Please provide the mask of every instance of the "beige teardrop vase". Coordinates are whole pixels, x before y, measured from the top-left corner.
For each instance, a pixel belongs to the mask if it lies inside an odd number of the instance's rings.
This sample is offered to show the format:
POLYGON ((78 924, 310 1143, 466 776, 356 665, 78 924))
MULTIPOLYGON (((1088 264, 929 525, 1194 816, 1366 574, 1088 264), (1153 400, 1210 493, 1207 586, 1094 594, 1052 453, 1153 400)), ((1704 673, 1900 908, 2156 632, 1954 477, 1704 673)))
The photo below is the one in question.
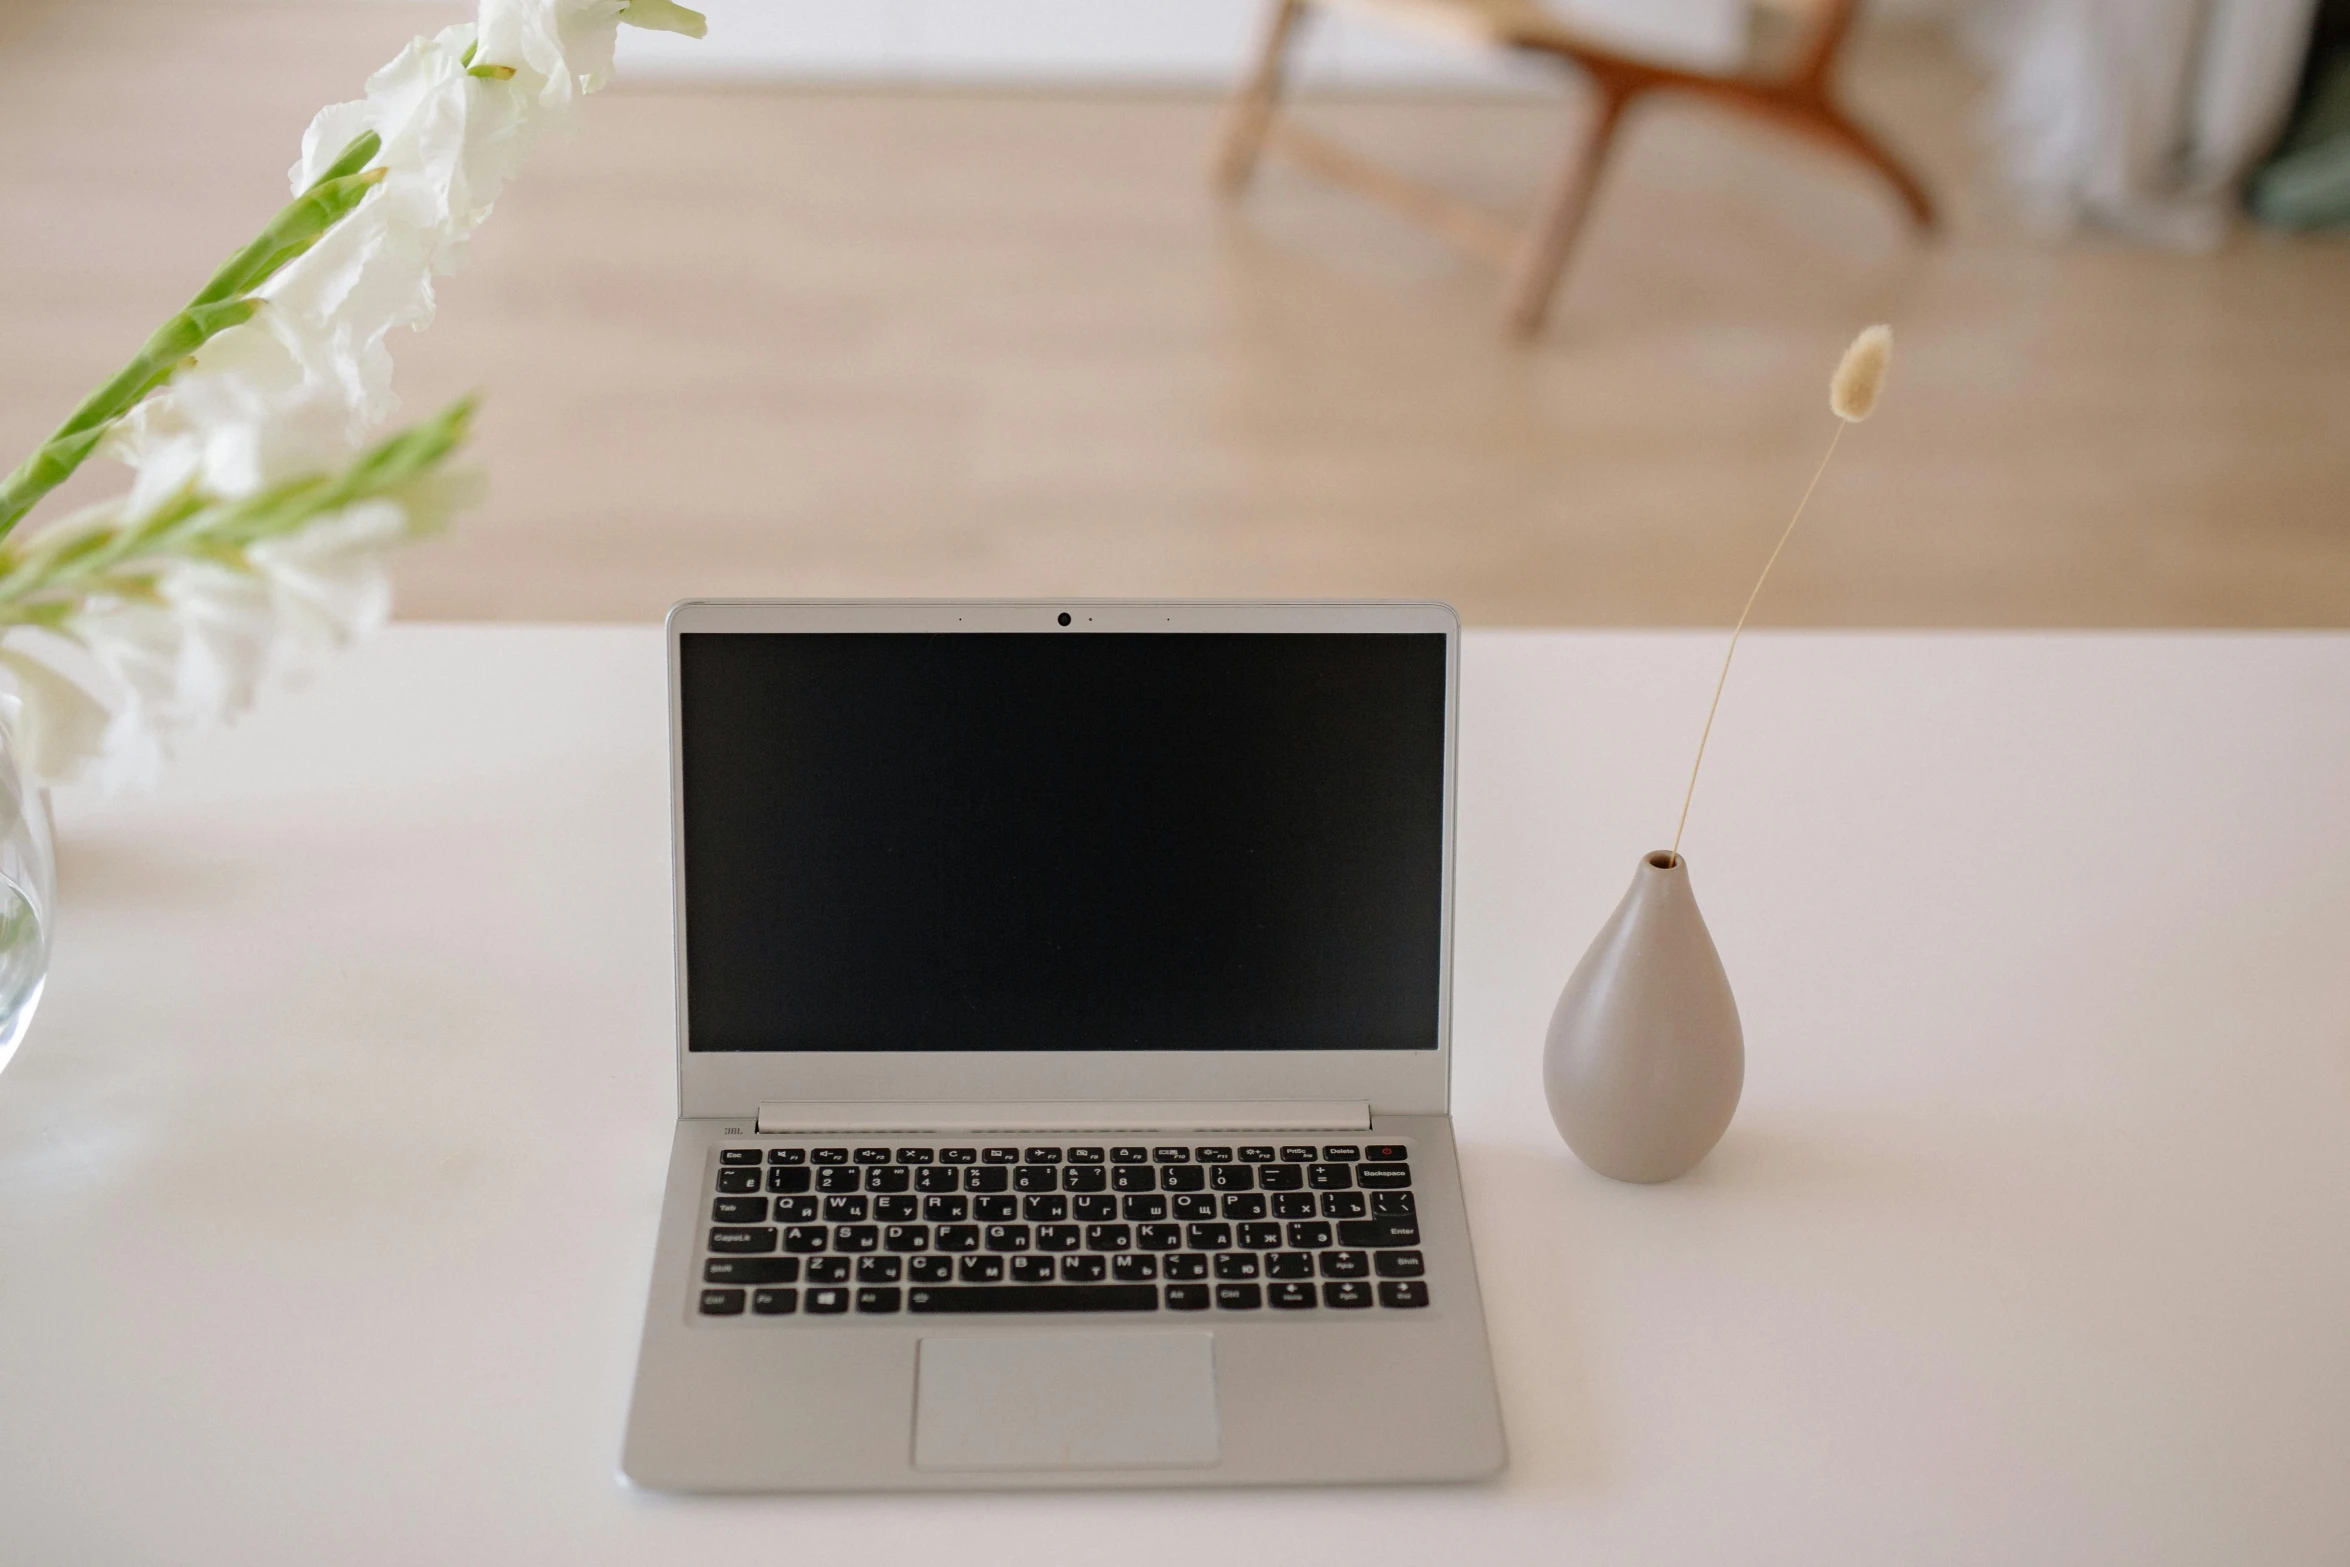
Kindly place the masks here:
POLYGON ((1743 1085, 1743 1034, 1730 984, 1690 888, 1686 860, 1660 850, 1641 859, 1630 888, 1569 979, 1552 1016, 1545 1054, 1545 1090, 1555 1124, 1572 1150, 1595 1171, 1621 1181, 1650 1184, 1672 1180, 1694 1168, 1717 1145, 1735 1113, 1743 1085))

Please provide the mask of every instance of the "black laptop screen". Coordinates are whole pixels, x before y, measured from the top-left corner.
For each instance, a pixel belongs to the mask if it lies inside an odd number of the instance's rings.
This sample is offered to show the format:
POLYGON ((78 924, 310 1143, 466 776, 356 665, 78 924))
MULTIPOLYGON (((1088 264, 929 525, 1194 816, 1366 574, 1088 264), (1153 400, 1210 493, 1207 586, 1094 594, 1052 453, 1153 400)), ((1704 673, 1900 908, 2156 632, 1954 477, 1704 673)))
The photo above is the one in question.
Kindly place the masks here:
POLYGON ((684 634, 680 639, 683 878, 689 1047, 705 1051, 1434 1049, 1439 1030, 1446 691, 1445 638, 1437 634, 684 634))

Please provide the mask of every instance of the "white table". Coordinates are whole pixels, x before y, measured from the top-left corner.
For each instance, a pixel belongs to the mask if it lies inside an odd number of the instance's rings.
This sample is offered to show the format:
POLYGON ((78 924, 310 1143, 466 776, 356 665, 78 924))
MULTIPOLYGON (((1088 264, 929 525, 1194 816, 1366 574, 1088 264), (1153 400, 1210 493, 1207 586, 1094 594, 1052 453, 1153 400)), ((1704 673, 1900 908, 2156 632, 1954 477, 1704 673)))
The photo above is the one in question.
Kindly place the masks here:
POLYGON ((1757 635, 1742 652, 1687 846, 1749 1033, 1747 1099, 1716 1156, 1675 1186, 1625 1188, 1584 1171, 1554 1139, 1539 1096, 1538 1044, 1557 987, 1647 851, 1668 835, 1718 636, 1479 633, 1467 651, 1459 893, 1457 1114, 1515 1462, 1491 1488, 1168 1495, 694 1501, 632 1492, 613 1477, 672 1113, 661 644, 653 629, 398 629, 184 758, 149 799, 61 798, 65 912, 45 1011, 0 1087, 0 1561, 13 1564, 961 1562, 1276 1563, 2330 1563, 2350 1560, 2350 647, 2345 637, 1757 635))

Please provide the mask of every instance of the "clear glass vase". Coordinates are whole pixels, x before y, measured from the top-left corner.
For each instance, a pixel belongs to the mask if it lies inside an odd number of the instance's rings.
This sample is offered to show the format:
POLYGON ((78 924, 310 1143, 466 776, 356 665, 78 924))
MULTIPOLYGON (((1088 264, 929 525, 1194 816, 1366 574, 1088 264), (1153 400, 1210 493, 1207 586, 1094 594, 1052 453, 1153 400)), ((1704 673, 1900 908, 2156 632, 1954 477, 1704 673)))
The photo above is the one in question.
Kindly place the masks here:
POLYGON ((9 1064, 41 999, 48 963, 51 919, 55 898, 55 863, 45 793, 23 773, 6 724, 0 724, 0 1071, 9 1064))

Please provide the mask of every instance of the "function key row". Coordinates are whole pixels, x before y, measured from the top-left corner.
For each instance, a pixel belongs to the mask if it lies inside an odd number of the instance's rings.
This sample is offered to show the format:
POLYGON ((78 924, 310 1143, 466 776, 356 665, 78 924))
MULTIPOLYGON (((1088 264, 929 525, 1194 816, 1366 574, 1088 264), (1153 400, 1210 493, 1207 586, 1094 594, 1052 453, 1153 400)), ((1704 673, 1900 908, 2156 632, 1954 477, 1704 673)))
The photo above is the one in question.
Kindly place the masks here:
POLYGON ((1224 1164, 1397 1162, 1409 1158, 1405 1144, 1347 1145, 1140 1146, 939 1148, 866 1146, 854 1147, 734 1147, 721 1149, 720 1160, 725 1167, 770 1164, 782 1166, 964 1165, 1149 1164, 1224 1164))
MULTIPOLYGON (((917 1314, 999 1314, 1156 1311, 1161 1307, 1162 1291, 1158 1285, 1110 1285, 1090 1286, 917 1287, 906 1291, 896 1286, 788 1288, 714 1288, 702 1290, 697 1303, 703 1316, 740 1316, 746 1308, 765 1316, 793 1315, 803 1308, 812 1315, 845 1315, 853 1306, 860 1314, 893 1315, 906 1308, 917 1314)), ((1236 1310, 1368 1309, 1375 1304, 1390 1309, 1417 1309, 1429 1304, 1425 1283, 1409 1280, 1371 1283, 1358 1281, 1307 1282, 1195 1284, 1167 1284, 1163 1290, 1165 1309, 1181 1311, 1236 1310)))
POLYGON ((1046 1164, 1011 1167, 924 1165, 828 1166, 721 1167, 715 1189, 726 1195, 745 1195, 763 1190, 773 1193, 948 1193, 1135 1192, 1401 1190, 1413 1184, 1408 1162, 1337 1162, 1244 1164, 1238 1163, 1097 1166, 1046 1164))

